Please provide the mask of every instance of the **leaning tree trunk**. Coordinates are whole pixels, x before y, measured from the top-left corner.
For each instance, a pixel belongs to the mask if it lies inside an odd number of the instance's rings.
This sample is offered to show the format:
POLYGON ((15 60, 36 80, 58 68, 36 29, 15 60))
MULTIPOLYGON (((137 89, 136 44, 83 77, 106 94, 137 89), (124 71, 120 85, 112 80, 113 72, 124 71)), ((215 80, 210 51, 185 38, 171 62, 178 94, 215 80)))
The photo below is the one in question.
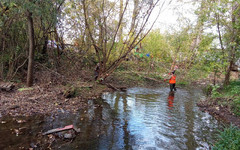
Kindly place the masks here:
MULTIPOLYGON (((229 84, 230 83, 231 69, 233 65, 233 60, 231 60, 226 73, 224 83, 225 86, 229 84)), ((233 59, 232 57, 231 59, 233 59)))
MULTIPOLYGON (((119 32, 119 41, 121 44, 123 39, 122 38, 123 29, 123 25, 120 25, 119 32)), ((123 13, 123 0, 120 0, 120 7, 119 18, 121 18, 123 13)))
POLYGON ((34 28, 33 24, 32 13, 28 11, 27 10, 27 14, 28 28, 29 44, 29 53, 28 64, 27 79, 27 86, 30 87, 33 85, 33 71, 34 55, 34 28))

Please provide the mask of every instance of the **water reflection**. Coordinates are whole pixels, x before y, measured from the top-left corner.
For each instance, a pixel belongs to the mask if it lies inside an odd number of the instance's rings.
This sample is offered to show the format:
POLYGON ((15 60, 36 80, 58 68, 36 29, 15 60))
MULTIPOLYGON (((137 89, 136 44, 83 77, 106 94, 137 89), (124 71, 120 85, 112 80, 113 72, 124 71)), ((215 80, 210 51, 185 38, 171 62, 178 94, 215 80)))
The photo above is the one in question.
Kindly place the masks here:
MULTIPOLYGON (((38 141, 34 137, 41 131, 45 131, 54 128, 71 124, 81 128, 81 133, 77 135, 75 139, 71 143, 64 141, 66 140, 59 139, 51 143, 51 149, 89 149, 112 150, 125 149, 129 150, 134 149, 140 150, 138 149, 165 149, 169 150, 194 149, 209 149, 210 143, 214 142, 218 129, 221 127, 218 122, 206 113, 200 112, 195 103, 200 99, 204 97, 200 90, 196 89, 187 90, 179 89, 176 93, 170 92, 168 88, 151 89, 143 88, 132 88, 125 92, 105 93, 100 100, 93 101, 89 100, 88 108, 84 110, 80 110, 75 115, 67 112, 55 115, 38 118, 31 118, 27 126, 23 124, 27 128, 24 134, 14 138, 15 134, 8 134, 7 139, 0 136, 0 148, 5 148, 10 145, 14 148, 18 148, 19 145, 24 145, 27 149, 30 143, 38 141), (13 143, 11 139, 18 139, 18 142, 13 143), (43 122, 40 124, 36 124, 36 122, 43 122)), ((10 128, 20 128, 21 125, 17 125, 12 122, 8 122, 7 124, 0 124, 0 134, 7 134, 10 128)), ((46 148, 46 147, 40 145, 39 147, 46 148)))
POLYGON ((172 91, 170 91, 168 97, 168 109, 172 109, 174 100, 174 92, 172 91))
POLYGON ((103 98, 117 115, 116 116, 119 120, 123 120, 122 124, 114 127, 120 129, 127 136, 120 137, 116 134, 112 136, 118 137, 124 141, 124 145, 129 149, 175 149, 173 150, 182 149, 209 149, 210 147, 209 143, 213 142, 218 128, 220 128, 217 121, 205 113, 200 112, 196 106, 197 100, 203 98, 203 94, 198 89, 189 91, 181 89, 176 93, 172 92, 168 93, 168 89, 163 88, 159 89, 154 89, 135 88, 127 90, 127 93, 117 93, 104 95, 103 98), (206 128, 211 128, 211 133, 200 133, 206 128), (207 136, 213 137, 207 140, 203 137, 207 136))

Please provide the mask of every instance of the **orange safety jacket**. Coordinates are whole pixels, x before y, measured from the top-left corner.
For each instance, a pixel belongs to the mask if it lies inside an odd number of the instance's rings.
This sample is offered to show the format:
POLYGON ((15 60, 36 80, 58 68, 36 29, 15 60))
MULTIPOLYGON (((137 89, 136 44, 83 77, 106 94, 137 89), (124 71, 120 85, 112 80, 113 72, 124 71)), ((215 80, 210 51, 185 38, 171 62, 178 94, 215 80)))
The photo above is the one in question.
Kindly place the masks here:
POLYGON ((174 75, 172 75, 169 81, 170 84, 175 84, 176 82, 176 76, 174 75))

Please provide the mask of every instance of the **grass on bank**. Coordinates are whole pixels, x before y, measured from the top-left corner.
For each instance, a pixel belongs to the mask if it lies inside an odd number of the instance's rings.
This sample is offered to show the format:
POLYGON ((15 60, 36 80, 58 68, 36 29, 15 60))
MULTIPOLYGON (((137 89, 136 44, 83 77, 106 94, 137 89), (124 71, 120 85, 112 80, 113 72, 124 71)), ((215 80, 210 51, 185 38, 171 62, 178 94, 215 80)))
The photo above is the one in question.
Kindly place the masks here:
POLYGON ((218 142, 216 143, 215 144, 212 149, 215 150, 239 150, 240 148, 240 129, 236 128, 237 127, 230 126, 229 128, 225 128, 224 131, 223 131, 220 133, 218 142))

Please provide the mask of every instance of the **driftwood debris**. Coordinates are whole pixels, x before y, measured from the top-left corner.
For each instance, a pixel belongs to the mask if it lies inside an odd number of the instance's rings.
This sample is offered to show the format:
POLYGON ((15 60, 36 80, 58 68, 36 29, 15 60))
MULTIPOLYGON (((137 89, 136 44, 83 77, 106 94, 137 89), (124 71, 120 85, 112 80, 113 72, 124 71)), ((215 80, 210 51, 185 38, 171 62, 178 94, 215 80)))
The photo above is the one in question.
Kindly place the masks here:
POLYGON ((80 88, 93 88, 93 84, 86 82, 78 82, 76 86, 80 88))
POLYGON ((10 91, 11 90, 15 87, 14 83, 10 82, 0 82, 0 90, 10 91))
POLYGON ((126 91, 127 88, 125 87, 116 87, 110 84, 106 84, 107 86, 108 87, 116 91, 126 91))
POLYGON ((75 127, 73 126, 75 125, 69 125, 62 128, 58 128, 49 130, 48 131, 43 133, 43 135, 46 135, 59 132, 67 130, 71 130, 72 129, 78 133, 80 132, 80 129, 79 129, 75 127))

